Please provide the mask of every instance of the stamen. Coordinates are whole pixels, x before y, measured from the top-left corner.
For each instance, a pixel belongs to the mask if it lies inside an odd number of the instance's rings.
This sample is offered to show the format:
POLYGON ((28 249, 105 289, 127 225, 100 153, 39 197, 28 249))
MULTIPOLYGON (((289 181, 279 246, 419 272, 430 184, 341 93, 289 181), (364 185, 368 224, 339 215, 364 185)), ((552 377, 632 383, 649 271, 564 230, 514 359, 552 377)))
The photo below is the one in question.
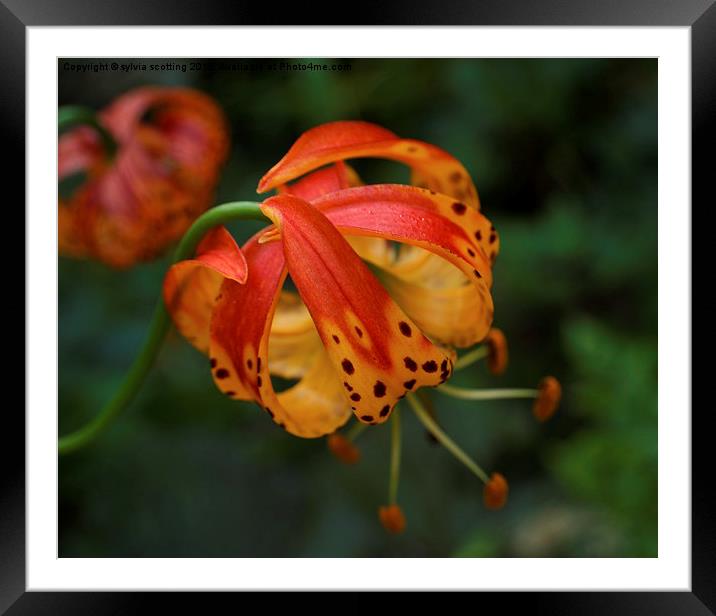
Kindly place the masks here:
POLYGON ((538 395, 533 406, 533 412, 536 418, 540 421, 545 421, 553 415, 559 404, 561 397, 561 386, 558 380, 551 376, 544 377, 539 385, 538 395))
POLYGON ((508 362, 508 350, 506 337, 500 329, 492 328, 486 337, 485 342, 489 349, 489 354, 487 360, 488 370, 494 375, 501 375, 506 370, 508 362))
POLYGON ((454 371, 457 371, 469 366, 478 361, 488 356, 490 352, 490 349, 488 345, 481 345, 457 359, 454 365, 454 371))
POLYGON ((420 421, 436 438, 449 452, 461 462, 482 481, 487 484, 490 480, 486 472, 480 467, 461 449, 455 444, 430 416, 418 399, 414 394, 408 394, 407 399, 420 421))
POLYGON ((501 509, 506 503, 509 488, 506 479, 499 473, 493 473, 488 483, 484 486, 483 499, 485 507, 492 510, 501 509))
POLYGON ((401 434, 400 413, 397 407, 393 412, 391 419, 391 450, 390 473, 388 496, 389 505, 380 507, 378 512, 380 521, 386 530, 395 534, 403 532, 405 528, 406 522, 405 517, 401 509, 397 504, 397 495, 399 482, 401 449, 401 434))
POLYGON ((402 533, 404 531, 406 524, 406 520, 401 508, 396 504, 386 506, 381 506, 379 509, 379 518, 384 528, 389 532, 396 534, 402 533))
POLYGON ((438 391, 454 398, 469 400, 517 399, 518 398, 537 398, 540 394, 540 390, 524 388, 504 389, 470 389, 444 384, 437 387, 438 391))
POLYGON ((391 454, 390 469, 389 492, 389 504, 393 505, 397 503, 397 495, 400 471, 401 445, 401 435, 400 412, 398 408, 396 408, 391 419, 391 454))

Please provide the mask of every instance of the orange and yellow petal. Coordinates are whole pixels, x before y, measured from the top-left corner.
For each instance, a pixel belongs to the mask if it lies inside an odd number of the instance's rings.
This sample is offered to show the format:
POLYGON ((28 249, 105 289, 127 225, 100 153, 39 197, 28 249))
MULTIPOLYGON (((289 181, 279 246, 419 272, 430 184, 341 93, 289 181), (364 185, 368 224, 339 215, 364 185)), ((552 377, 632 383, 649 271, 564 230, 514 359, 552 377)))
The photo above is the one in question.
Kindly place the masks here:
POLYGON ((371 424, 386 422, 396 402, 407 392, 422 386, 435 386, 447 379, 452 372, 452 355, 432 344, 394 302, 336 228, 325 216, 309 203, 289 195, 281 195, 264 201, 262 209, 280 230, 281 242, 265 246, 282 246, 292 279, 310 313, 343 389, 343 395, 360 421, 371 424))
POLYGON ((271 327, 268 349, 269 373, 288 379, 301 378, 309 370, 312 360, 316 354, 325 352, 309 312, 297 294, 289 291, 282 291, 275 312, 271 327))
MULTIPOLYGON (((276 392, 271 381, 271 355, 270 346, 272 323, 286 274, 285 262, 281 243, 258 244, 258 234, 243 246, 250 274, 246 285, 239 285, 231 281, 225 281, 212 315, 210 353, 212 372, 217 387, 225 394, 232 398, 256 401, 268 413, 275 423, 294 435, 308 438, 324 436, 333 432, 350 418, 350 410, 343 394, 341 380, 324 350, 300 356, 295 361, 305 363, 301 379, 297 384, 282 392, 276 392)), ((284 324, 290 332, 292 325, 284 324)), ((300 324, 302 320, 299 314, 297 320, 300 324)))
POLYGON ((479 209, 479 201, 476 189, 467 171, 459 161, 440 148, 418 140, 404 139, 375 124, 359 121, 339 121, 321 125, 304 132, 286 154, 261 180, 257 191, 262 193, 299 177, 313 170, 333 162, 354 158, 382 158, 399 161, 412 168, 415 180, 426 188, 449 195, 460 200, 472 208, 479 209))
POLYGON ((416 246, 442 258, 425 263, 422 255, 412 255, 414 263, 409 259, 390 259, 388 246, 376 255, 377 245, 370 246, 373 252, 360 254, 367 260, 377 257, 373 262, 388 272, 385 282, 394 298, 426 332, 447 344, 468 347, 486 336, 492 321, 494 309, 489 289, 492 281, 491 266, 487 251, 498 251, 499 241, 490 222, 480 213, 446 196, 422 189, 400 185, 374 185, 347 189, 314 200, 313 204, 344 234, 379 237, 416 246), (430 271, 436 268, 435 283, 430 287, 430 271))
POLYGON ((163 285, 163 296, 166 307, 178 331, 194 346, 203 353, 207 353, 209 346, 209 329, 212 311, 223 280, 227 278, 241 284, 246 282, 248 273, 246 261, 240 249, 229 232, 223 227, 217 227, 206 234, 198 246, 196 252, 196 258, 179 262, 170 267, 165 277, 163 285))

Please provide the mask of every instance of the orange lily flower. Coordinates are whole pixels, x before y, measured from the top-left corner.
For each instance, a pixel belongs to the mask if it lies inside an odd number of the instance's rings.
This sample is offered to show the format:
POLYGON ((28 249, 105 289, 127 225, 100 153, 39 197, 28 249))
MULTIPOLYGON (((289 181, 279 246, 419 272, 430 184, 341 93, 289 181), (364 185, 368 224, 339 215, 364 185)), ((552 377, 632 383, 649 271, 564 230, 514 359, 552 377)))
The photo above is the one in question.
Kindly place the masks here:
POLYGON ((98 259, 113 267, 125 267, 154 258, 185 232, 194 219, 211 204, 220 169, 228 152, 228 133, 222 112, 213 100, 198 91, 181 88, 145 87, 126 93, 98 114, 98 120, 114 139, 118 147, 114 156, 110 156, 103 146, 100 136, 92 127, 80 126, 60 136, 58 148, 58 173, 60 182, 83 173, 85 180, 67 199, 60 196, 58 214, 59 252, 67 256, 98 259))
MULTIPOLYGON (((493 329, 492 266, 500 246, 493 224, 480 212, 477 191, 463 166, 445 151, 420 141, 403 139, 384 129, 364 122, 335 122, 307 131, 260 182, 259 192, 275 188, 279 194, 265 200, 260 208, 274 225, 255 234, 239 251, 224 229, 198 248, 196 259, 175 264, 165 277, 164 300, 178 330, 197 348, 208 355, 215 384, 229 398, 256 401, 277 424, 293 435, 310 438, 331 435, 327 443, 336 456, 347 463, 356 463, 361 455, 352 442, 359 429, 344 436, 335 432, 355 414, 357 428, 384 423, 393 415, 390 504, 379 509, 379 518, 388 531, 402 532, 406 520, 396 501, 400 443, 399 413, 393 413, 397 402, 407 395, 410 405, 431 434, 483 481, 485 506, 494 510, 505 505, 509 485, 500 473, 487 474, 451 441, 414 393, 419 387, 437 387, 448 395, 470 399, 545 396, 536 390, 472 391, 442 385, 454 371, 488 355, 492 373, 504 372, 507 362, 506 340, 501 332, 493 329), (414 186, 388 184, 364 186, 344 159, 368 156, 396 159, 412 167, 414 186), (271 375, 299 381, 284 391, 275 391, 271 375), (483 340, 486 344, 456 361, 455 348, 468 347, 483 340), (282 290, 288 275, 299 293, 282 290)), ((558 395, 551 395, 549 414, 557 407, 558 395)), ((534 411, 546 419, 548 411, 534 411)))
POLYGON ((393 240, 415 246, 446 263, 468 282, 477 307, 475 339, 486 336, 492 319, 490 248, 491 223, 475 209, 433 190, 400 185, 348 186, 355 177, 344 164, 318 171, 264 202, 262 209, 275 224, 275 229, 255 235, 243 248, 249 271, 247 285, 223 282, 217 273, 196 269, 192 277, 181 272, 185 264, 174 265, 166 279, 165 300, 179 330, 201 350, 209 352, 217 387, 229 397, 256 401, 270 413, 276 423, 297 436, 316 437, 332 433, 347 421, 352 411, 361 422, 375 424, 386 421, 397 401, 411 390, 444 382, 451 374, 454 351, 429 340, 414 319, 394 301, 344 237, 379 238, 382 246, 393 240), (271 374, 302 380, 285 392, 276 393, 271 383, 271 374), (289 272, 300 295, 280 291, 289 272), (207 309, 218 293, 219 299, 212 305, 210 334, 207 338, 207 309), (204 307, 202 319, 187 316, 196 305, 204 307), (214 277, 211 285, 205 284, 208 276, 214 277))

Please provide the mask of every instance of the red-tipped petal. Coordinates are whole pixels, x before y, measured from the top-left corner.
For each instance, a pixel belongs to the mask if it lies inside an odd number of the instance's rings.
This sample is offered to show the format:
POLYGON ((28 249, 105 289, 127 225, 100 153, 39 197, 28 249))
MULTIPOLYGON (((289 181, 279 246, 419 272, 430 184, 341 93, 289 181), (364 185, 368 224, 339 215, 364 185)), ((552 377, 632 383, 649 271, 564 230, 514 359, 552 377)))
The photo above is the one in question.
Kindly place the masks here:
POLYGON ((231 235, 224 227, 217 227, 206 234, 196 249, 196 258, 179 262, 170 267, 164 279, 163 290, 164 301, 176 327, 188 341, 204 354, 208 351, 210 319, 216 297, 223 280, 227 278, 241 284, 247 281, 247 265, 244 256, 231 235))
POLYGON ((459 161, 446 152, 430 144, 416 140, 399 138, 394 133, 374 124, 356 121, 344 121, 324 124, 305 132, 294 144, 287 153, 261 180, 257 192, 263 193, 329 163, 353 158, 374 157, 400 161, 412 168, 414 172, 414 180, 429 189, 449 195, 479 210, 479 201, 475 187, 467 171, 459 161))
MULTIPOLYGON (((471 307, 470 315, 463 315, 461 323, 454 323, 439 336, 442 341, 459 346, 469 346, 485 337, 489 330, 493 316, 493 304, 489 290, 492 280, 490 256, 499 250, 499 240, 490 222, 480 213, 444 195, 435 194, 430 191, 402 185, 375 185, 348 189, 319 198, 312 204, 345 234, 354 235, 376 236, 417 246, 441 257, 451 264, 441 279, 457 276, 461 295, 459 304, 454 302, 452 309, 456 314, 460 305, 471 307), (467 279, 473 284, 465 288, 467 279)), ((399 262, 386 261, 384 255, 378 255, 377 265, 385 267, 394 277, 414 282, 422 272, 423 261, 430 256, 417 254, 416 259, 399 262)), ((396 298, 409 314, 421 315, 421 306, 430 306, 425 297, 428 292, 417 291, 412 298, 405 294, 396 298), (409 309, 416 302, 415 310, 409 309)), ((361 255, 370 260, 373 254, 361 255)), ((459 299, 453 295, 446 298, 459 299)))
POLYGON ((351 176, 347 165, 341 161, 335 164, 313 172, 291 184, 278 186, 278 190, 280 194, 289 194, 310 202, 317 198, 325 195, 351 186, 351 176))
POLYGON ((365 423, 381 423, 387 420, 394 405, 405 393, 424 385, 434 386, 448 378, 452 370, 452 359, 447 352, 433 345, 393 301, 336 228, 324 215, 305 201, 286 195, 267 199, 261 208, 280 230, 282 242, 271 246, 282 246, 291 276, 314 321, 335 369, 344 383, 344 394, 358 419, 365 423))

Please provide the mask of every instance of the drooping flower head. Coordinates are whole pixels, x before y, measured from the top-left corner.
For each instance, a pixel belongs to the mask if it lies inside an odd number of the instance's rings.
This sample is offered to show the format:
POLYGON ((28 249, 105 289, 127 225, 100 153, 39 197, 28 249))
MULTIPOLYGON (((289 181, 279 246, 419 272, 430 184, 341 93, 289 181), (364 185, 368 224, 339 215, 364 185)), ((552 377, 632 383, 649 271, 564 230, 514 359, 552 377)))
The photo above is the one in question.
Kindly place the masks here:
MULTIPOLYGON (((396 406, 405 396, 434 437, 456 455, 485 483, 485 503, 488 508, 501 508, 507 498, 507 481, 497 472, 490 477, 453 444, 414 394, 420 387, 443 387, 458 366, 456 350, 486 341, 474 358, 490 355, 490 368, 495 374, 505 370, 507 359, 506 340, 500 331, 491 329, 494 311, 491 293, 492 267, 500 247, 496 229, 480 211, 477 190, 463 166, 445 151, 421 141, 400 138, 389 131, 365 122, 336 122, 308 130, 261 180, 258 191, 277 190, 278 195, 267 198, 260 207, 274 225, 258 232, 239 250, 234 243, 223 241, 221 266, 217 268, 217 241, 198 249, 196 260, 175 265, 165 278, 164 300, 180 332, 208 357, 216 386, 229 398, 256 401, 277 425, 294 435, 310 438, 330 435, 329 446, 340 460, 353 464, 360 456, 351 438, 334 433, 354 415, 358 426, 379 425, 393 417, 394 451, 400 439, 396 406), (364 185, 345 159, 375 157, 397 160, 411 166, 414 186, 395 184, 364 185), (248 275, 244 283, 226 265, 243 258, 248 275), (275 390, 271 375, 298 381, 283 392, 275 390), (296 292, 283 288, 289 275, 296 292)), ((391 489, 390 505, 380 509, 379 518, 390 532, 401 532, 406 521, 395 501, 396 489, 391 489)), ((228 238, 222 229, 213 240, 228 238)))
POLYGON ((220 169, 228 151, 228 133, 222 112, 214 101, 200 92, 182 88, 146 87, 127 92, 98 114, 98 120, 117 142, 116 153, 107 152, 100 135, 92 127, 80 126, 60 135, 58 151, 58 174, 60 182, 75 178, 81 183, 66 196, 61 186, 58 212, 59 252, 67 256, 96 259, 115 267, 124 267, 154 258, 183 234, 196 217, 211 204, 220 169))
MULTIPOLYGON (((490 288, 492 279, 490 254, 499 248, 493 226, 475 207, 476 194, 468 177, 465 184, 451 183, 475 198, 472 207, 431 189, 399 185, 352 186, 358 178, 342 163, 314 172, 291 186, 281 185, 280 195, 267 199, 261 207, 276 226, 251 238, 242 249, 250 272, 246 285, 216 279, 210 290, 177 275, 176 265, 168 280, 183 280, 164 292, 179 329, 209 354, 217 387, 230 397, 257 401, 283 428, 298 436, 317 437, 332 433, 354 414, 361 423, 376 424, 386 421, 398 399, 422 386, 436 386, 450 377, 455 354, 451 346, 466 346, 483 339, 489 330, 493 312, 490 288), (458 298, 471 308, 469 319, 454 319, 447 324, 425 309, 434 290, 440 304, 446 291, 452 291, 456 309, 461 307, 458 298), (173 306, 210 306, 213 296, 219 297, 213 305, 207 346, 206 316, 196 331, 186 327, 187 315, 173 306), (296 385, 279 394, 272 389, 271 374, 300 379, 296 385), (450 271, 452 286, 437 280, 436 271, 450 271), (386 279, 379 281, 365 261, 386 271, 386 279), (289 273, 299 295, 281 289, 289 273), (410 253, 396 256, 392 242, 401 242, 410 253), (421 289, 419 301, 411 294, 399 291, 421 289), (396 302, 390 294, 396 288, 404 302, 396 302)), ((451 176, 463 168, 453 157, 425 143, 401 140, 380 128, 384 151, 394 152, 396 142, 427 169, 433 168, 419 156, 435 158, 451 176)), ((347 122, 347 134, 359 136, 358 125, 373 139, 373 126, 347 122)), ((296 173, 322 165, 326 160, 305 152, 312 165, 293 166, 296 173)), ((326 128, 342 135, 341 123, 326 128)), ((299 141, 284 159, 290 162, 299 141)), ((369 151, 370 155, 380 155, 383 149, 369 151)), ((356 155, 351 149, 340 156, 356 155)), ((266 177, 277 176, 276 167, 266 177)), ((435 176, 425 181, 441 183, 435 176)), ((293 179, 285 172, 277 177, 293 179)))

